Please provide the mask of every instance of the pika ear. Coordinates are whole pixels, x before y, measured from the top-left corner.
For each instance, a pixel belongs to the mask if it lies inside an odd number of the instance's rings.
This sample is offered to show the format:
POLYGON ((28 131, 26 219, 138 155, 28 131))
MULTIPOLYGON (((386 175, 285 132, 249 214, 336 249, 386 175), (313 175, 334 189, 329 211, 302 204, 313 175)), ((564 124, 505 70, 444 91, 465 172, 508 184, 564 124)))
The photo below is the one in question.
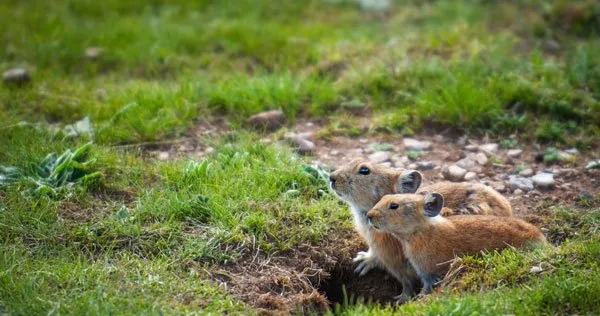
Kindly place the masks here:
POLYGON ((440 214, 444 204, 444 198, 441 194, 437 193, 430 193, 425 197, 424 210, 424 214, 429 217, 434 217, 440 214))
POLYGON ((409 170, 402 172, 398 180, 397 187, 397 193, 406 194, 415 193, 420 186, 422 181, 423 176, 419 171, 413 170, 409 170))

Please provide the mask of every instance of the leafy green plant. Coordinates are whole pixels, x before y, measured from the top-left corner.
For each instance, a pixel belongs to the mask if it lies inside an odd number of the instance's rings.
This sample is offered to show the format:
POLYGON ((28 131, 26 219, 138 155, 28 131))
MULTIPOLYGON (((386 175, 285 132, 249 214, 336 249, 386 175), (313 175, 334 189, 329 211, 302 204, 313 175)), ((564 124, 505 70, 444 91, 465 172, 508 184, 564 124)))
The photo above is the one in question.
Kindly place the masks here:
POLYGON ((95 159, 88 159, 88 155, 91 148, 91 143, 88 143, 72 151, 68 149, 60 155, 53 153, 48 154, 42 161, 34 165, 28 170, 20 170, 15 167, 6 167, 2 166, 0 169, 0 186, 5 186, 18 183, 24 183, 28 188, 25 192, 29 194, 56 197, 79 188, 85 189, 97 186, 101 183, 102 173, 98 171, 93 171, 91 167, 95 163, 95 159))

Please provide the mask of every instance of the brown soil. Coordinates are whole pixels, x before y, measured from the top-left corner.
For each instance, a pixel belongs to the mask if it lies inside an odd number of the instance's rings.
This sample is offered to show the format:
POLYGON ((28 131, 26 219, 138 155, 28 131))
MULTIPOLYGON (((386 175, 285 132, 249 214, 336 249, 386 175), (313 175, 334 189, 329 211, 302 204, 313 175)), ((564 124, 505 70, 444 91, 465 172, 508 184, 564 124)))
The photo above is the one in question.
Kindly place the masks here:
MULTIPOLYGON (((230 293, 267 314, 307 313, 311 311, 322 312, 337 304, 351 303, 360 300, 388 303, 401 292, 401 286, 388 274, 382 271, 372 271, 360 279, 354 272, 355 266, 352 259, 358 251, 366 250, 367 246, 354 231, 343 230, 332 235, 319 245, 302 245, 289 252, 267 255, 260 251, 247 255, 232 266, 220 266, 208 272, 210 278, 227 289, 230 293)), ((561 207, 581 208, 581 196, 589 197, 598 206, 600 170, 585 170, 585 164, 592 159, 598 159, 598 153, 578 153, 574 162, 563 165, 548 165, 534 159, 546 149, 536 144, 518 144, 523 151, 521 157, 508 159, 504 149, 499 149, 495 154, 485 153, 490 161, 486 166, 478 166, 477 177, 473 182, 504 184, 506 190, 501 192, 509 199, 517 215, 545 230, 546 220, 553 209, 561 207), (544 191, 536 190, 515 194, 508 183, 508 175, 516 174, 519 165, 525 165, 536 173, 542 170, 550 170, 554 172, 555 189, 544 191)), ((402 156, 406 155, 402 136, 383 134, 356 138, 345 136, 335 136, 324 138, 315 137, 321 128, 320 121, 299 121, 293 132, 312 134, 311 140, 317 145, 314 155, 306 158, 329 167, 334 167, 358 157, 366 157, 374 151, 370 147, 375 143, 384 143, 393 145, 393 152, 402 156)), ((432 149, 417 160, 434 162, 435 168, 430 170, 422 170, 426 184, 443 180, 440 170, 442 166, 451 165, 468 154, 455 131, 449 130, 441 133, 438 129, 435 135, 420 135, 412 137, 422 141, 427 139, 433 143, 432 149)), ((168 159, 180 157, 202 157, 212 150, 201 140, 218 134, 228 134, 226 124, 213 124, 202 122, 194 136, 170 143, 152 144, 144 148, 148 155, 158 157, 161 153, 168 152, 168 159)), ((278 132, 266 136, 262 141, 269 142, 279 141, 283 133, 278 132)), ((471 138, 465 144, 481 144, 498 141, 485 138, 481 139, 471 138)), ((548 236, 551 241, 557 243, 563 240, 565 236, 548 236)))

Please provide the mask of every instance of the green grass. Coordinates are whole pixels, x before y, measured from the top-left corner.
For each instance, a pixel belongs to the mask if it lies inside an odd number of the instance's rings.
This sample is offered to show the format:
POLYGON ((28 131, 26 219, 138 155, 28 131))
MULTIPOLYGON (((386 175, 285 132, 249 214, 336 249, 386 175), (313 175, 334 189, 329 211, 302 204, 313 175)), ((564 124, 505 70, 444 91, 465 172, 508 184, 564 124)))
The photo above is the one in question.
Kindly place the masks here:
MULTIPOLYGON (((300 118, 324 120, 326 127, 315 135, 324 139, 338 135, 356 137, 379 132, 411 134, 439 126, 501 137, 516 134, 504 147, 527 146, 533 141, 551 143, 557 148, 576 145, 583 151, 596 148, 600 134, 600 74, 599 7, 592 1, 396 1, 387 12, 364 11, 356 1, 189 1, 8 1, 0 2, 0 47, 0 70, 25 66, 33 79, 23 87, 0 83, 0 166, 13 166, 20 172, 0 187, 0 314, 150 314, 250 312, 254 309, 211 282, 210 273, 219 267, 233 265, 257 251, 276 256, 304 245, 326 247, 329 237, 353 231, 349 214, 338 200, 328 195, 325 181, 287 148, 260 143, 260 136, 239 130, 244 119, 258 111, 282 109, 289 124, 300 118), (217 149, 207 157, 158 161, 149 157, 139 144, 156 146, 182 137, 217 149), (37 169, 48 155, 73 152, 92 141, 86 159, 41 173, 37 169), (233 137, 197 138, 196 126, 222 118, 234 131, 233 137), (80 136, 69 136, 64 127, 89 117, 92 129, 80 136), (27 191, 43 182, 61 194, 31 194, 27 191), (85 57, 86 48, 102 47, 102 54, 94 60, 85 57), (79 171, 95 175, 97 181, 83 181, 79 171), (373 121, 372 129, 362 125, 365 118, 373 121)), ((462 280, 487 287, 464 286, 454 292, 404 306, 400 311, 437 314, 481 312, 552 313, 547 302, 557 300, 564 312, 587 313, 598 307, 587 297, 597 289, 583 273, 599 274, 590 254, 597 254, 596 221, 581 222, 568 211, 560 210, 550 219, 550 234, 559 240, 572 239, 554 250, 529 254, 513 252, 470 259, 473 269, 462 280), (537 260, 551 261, 558 269, 540 278, 525 277, 525 267, 537 260), (505 274, 488 273, 489 279, 481 279, 488 262, 508 267, 505 274), (577 261, 552 261, 561 256, 577 261)), ((388 312, 387 306, 349 306, 343 313, 388 312)))

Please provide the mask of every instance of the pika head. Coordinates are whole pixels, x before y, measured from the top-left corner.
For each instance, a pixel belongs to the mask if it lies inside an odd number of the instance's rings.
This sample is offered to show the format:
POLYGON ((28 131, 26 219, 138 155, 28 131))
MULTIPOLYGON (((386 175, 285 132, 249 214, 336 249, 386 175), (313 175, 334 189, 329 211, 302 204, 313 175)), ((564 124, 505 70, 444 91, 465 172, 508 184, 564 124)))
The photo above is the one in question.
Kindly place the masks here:
POLYGON ((355 159, 330 174, 330 187, 339 196, 354 207, 362 210, 365 212, 372 208, 384 195, 400 193, 414 193, 419 187, 422 180, 422 174, 415 170, 405 171, 399 171, 391 169, 375 164, 370 163, 362 159, 355 159))
POLYGON ((430 193, 425 196, 418 194, 405 194, 385 195, 367 214, 367 220, 371 226, 378 230, 396 235, 409 235, 418 231, 422 228, 431 220, 440 214, 444 204, 444 199, 442 195, 438 193, 430 193))

